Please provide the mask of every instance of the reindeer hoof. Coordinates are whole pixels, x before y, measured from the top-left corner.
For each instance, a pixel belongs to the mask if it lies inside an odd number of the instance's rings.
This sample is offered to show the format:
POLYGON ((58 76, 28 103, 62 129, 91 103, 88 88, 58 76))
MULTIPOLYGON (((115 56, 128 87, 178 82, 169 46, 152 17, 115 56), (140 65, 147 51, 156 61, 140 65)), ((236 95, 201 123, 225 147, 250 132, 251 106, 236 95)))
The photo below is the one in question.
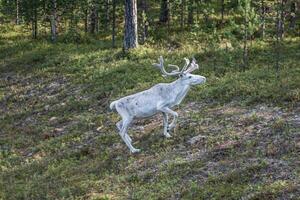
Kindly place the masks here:
POLYGON ((135 154, 133 153, 137 153, 141 151, 140 149, 132 149, 131 152, 131 153, 135 154))

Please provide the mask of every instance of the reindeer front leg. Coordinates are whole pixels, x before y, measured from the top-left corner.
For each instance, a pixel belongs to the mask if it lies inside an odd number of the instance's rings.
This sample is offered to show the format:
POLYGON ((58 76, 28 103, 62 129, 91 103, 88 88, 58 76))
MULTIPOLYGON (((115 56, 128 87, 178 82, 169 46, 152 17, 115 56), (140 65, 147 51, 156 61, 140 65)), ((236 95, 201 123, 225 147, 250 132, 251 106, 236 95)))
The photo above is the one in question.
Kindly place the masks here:
POLYGON ((169 134, 170 130, 168 122, 168 114, 164 112, 162 112, 163 116, 163 123, 164 129, 164 133, 163 133, 165 137, 169 138, 172 136, 169 134))
POLYGON ((163 112, 163 113, 170 114, 173 116, 173 119, 170 125, 166 126, 170 129, 169 130, 173 129, 176 125, 177 120, 178 116, 178 114, 174 111, 167 107, 161 107, 157 109, 163 112))

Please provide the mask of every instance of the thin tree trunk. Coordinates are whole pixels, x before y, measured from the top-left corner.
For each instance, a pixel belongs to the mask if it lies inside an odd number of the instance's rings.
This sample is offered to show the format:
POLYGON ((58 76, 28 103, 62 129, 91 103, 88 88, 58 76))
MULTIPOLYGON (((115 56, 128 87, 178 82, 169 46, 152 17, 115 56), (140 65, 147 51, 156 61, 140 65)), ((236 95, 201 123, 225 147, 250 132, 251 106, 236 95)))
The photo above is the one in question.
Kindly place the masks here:
POLYGON ((143 44, 146 40, 148 36, 148 27, 149 23, 148 25, 147 12, 147 4, 146 0, 142 0, 141 4, 142 10, 142 23, 143 27, 142 34, 142 42, 143 44))
POLYGON ((90 33, 94 34, 96 29, 97 19, 96 20, 97 16, 96 12, 96 7, 94 4, 90 15, 90 33))
POLYGON ((276 4, 277 9, 276 16, 276 45, 275 49, 276 53, 276 64, 275 68, 277 73, 277 77, 279 77, 280 61, 280 57, 281 47, 280 40, 282 39, 281 34, 281 19, 280 15, 279 0, 277 0, 277 6, 276 4))
POLYGON ((57 12, 56 14, 57 5, 56 0, 52 0, 52 12, 50 21, 51 25, 51 40, 52 42, 56 42, 57 38, 57 12))
POLYGON ((16 25, 19 25, 20 24, 19 15, 19 0, 16 0, 16 25))
POLYGON ((88 9, 86 9, 85 12, 84 27, 85 33, 89 32, 88 31, 88 9))
POLYGON ((295 29, 296 21, 296 3, 294 0, 292 3, 291 1, 290 9, 290 13, 289 26, 291 29, 295 29))
MULTIPOLYGON (((210 14, 206 9, 206 12, 204 12, 204 20, 207 28, 208 27, 210 26, 210 14)), ((210 5, 208 5, 210 2, 206 0, 204 1, 204 5, 206 2, 206 6, 205 4, 204 7, 208 7, 210 5)))
POLYGON ((136 0, 125 0, 125 25, 124 30, 125 28, 124 41, 124 50, 127 50, 131 48, 136 48, 138 45, 138 41, 137 22, 137 4, 136 0))
POLYGON ((32 36, 35 40, 37 37, 38 31, 37 16, 37 8, 34 8, 34 15, 32 21, 32 36))
POLYGON ((115 39, 116 31, 115 33, 116 23, 116 0, 112 0, 112 46, 114 49, 115 45, 115 39))
POLYGON ((284 28, 285 15, 285 11, 284 7, 285 9, 285 4, 286 0, 281 0, 280 9, 280 40, 281 38, 281 41, 284 36, 285 26, 284 28))
POLYGON ((200 24, 200 11, 199 10, 201 1, 199 0, 200 1, 196 1, 196 16, 197 24, 200 24))
POLYGON ((221 27, 223 27, 224 21, 225 6, 225 0, 221 0, 221 27))
POLYGON ((169 0, 161 0, 161 4, 160 17, 160 22, 163 23, 167 23, 169 20, 169 0))
POLYGON ((99 33, 99 5, 98 4, 94 5, 96 6, 95 11, 95 29, 96 33, 99 33))
POLYGON ((194 23, 194 0, 189 0, 188 15, 188 24, 191 25, 194 23))
POLYGON ((109 4, 109 0, 105 0, 105 24, 107 29, 108 29, 110 20, 110 13, 109 4))
POLYGON ((266 12, 265 5, 265 1, 263 0, 261 0, 261 36, 264 40, 265 36, 265 10, 266 12))
POLYGON ((181 11, 180 20, 181 30, 184 26, 184 16, 185 4, 185 0, 182 0, 181 3, 181 11))
POLYGON ((246 2, 244 14, 244 25, 245 29, 244 32, 244 39, 243 56, 243 64, 244 70, 247 68, 248 64, 248 49, 247 45, 248 35, 248 6, 248 2, 246 2))
POLYGON ((32 28, 32 38, 35 39, 36 39, 36 35, 35 32, 36 34, 35 27, 34 23, 35 25, 34 20, 33 18, 31 22, 32 28))

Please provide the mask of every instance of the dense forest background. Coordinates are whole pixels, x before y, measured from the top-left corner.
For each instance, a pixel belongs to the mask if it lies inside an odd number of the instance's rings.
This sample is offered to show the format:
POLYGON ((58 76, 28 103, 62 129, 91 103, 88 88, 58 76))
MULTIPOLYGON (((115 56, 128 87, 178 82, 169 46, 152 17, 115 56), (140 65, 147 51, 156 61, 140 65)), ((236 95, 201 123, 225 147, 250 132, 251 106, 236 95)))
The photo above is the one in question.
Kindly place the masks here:
POLYGON ((266 40, 279 37, 280 41, 285 36, 295 37, 299 35, 299 2, 291 0, 280 0, 276 1, 260 0, 235 0, 231 1, 225 0, 216 1, 204 0, 182 0, 144 1, 96 0, 85 1, 75 0, 2 0, 0 6, 1 11, 0 20, 1 24, 13 23, 22 26, 24 32, 31 30, 32 37, 36 39, 49 36, 54 43, 58 39, 65 42, 84 42, 84 37, 95 35, 106 37, 111 36, 112 46, 115 46, 115 37, 124 35, 124 22, 137 18, 139 20, 134 20, 131 29, 138 29, 138 39, 140 44, 149 43, 169 38, 170 41, 172 33, 189 33, 189 37, 197 37, 201 33, 212 35, 209 39, 220 40, 244 40, 245 43, 257 39, 264 39, 266 40), (129 14, 123 10, 130 10, 129 14))
POLYGON ((0 199, 243 199, 298 199, 300 195, 300 105, 300 4, 298 0, 136 0, 0 0, 0 199), (109 103, 118 98, 144 90, 160 82, 169 82, 175 79, 161 77, 160 71, 152 66, 162 54, 167 63, 183 66, 185 57, 190 58, 195 57, 200 67, 195 73, 207 77, 207 84, 192 88, 183 104, 175 108, 179 115, 179 123, 170 140, 162 137, 161 116, 137 121, 129 132, 136 146, 143 151, 136 155, 130 154, 117 133, 115 125, 120 118, 109 110, 109 103))

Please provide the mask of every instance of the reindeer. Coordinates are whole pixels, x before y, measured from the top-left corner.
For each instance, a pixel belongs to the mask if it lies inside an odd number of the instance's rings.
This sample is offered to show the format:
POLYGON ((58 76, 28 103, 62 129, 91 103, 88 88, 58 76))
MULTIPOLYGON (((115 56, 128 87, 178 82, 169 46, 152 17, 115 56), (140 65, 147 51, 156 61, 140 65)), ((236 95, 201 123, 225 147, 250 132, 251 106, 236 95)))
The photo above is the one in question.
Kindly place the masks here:
POLYGON ((122 119, 116 125, 119 131, 119 134, 132 153, 140 152, 140 149, 137 149, 132 146, 132 140, 127 133, 129 126, 133 119, 149 117, 161 112, 163 116, 164 135, 167 139, 171 137, 170 132, 176 125, 178 114, 170 108, 181 103, 191 86, 201 84, 206 82, 206 77, 191 74, 191 72, 199 68, 199 67, 194 58, 191 62, 185 58, 185 64, 181 71, 177 65, 167 65, 176 69, 170 72, 167 72, 164 67, 164 61, 161 55, 158 63, 152 64, 160 69, 163 76, 180 76, 177 80, 170 83, 160 83, 147 90, 131 95, 127 96, 115 101, 110 104, 110 109, 118 112, 122 119), (168 114, 172 115, 173 117, 171 124, 168 123, 168 114))

